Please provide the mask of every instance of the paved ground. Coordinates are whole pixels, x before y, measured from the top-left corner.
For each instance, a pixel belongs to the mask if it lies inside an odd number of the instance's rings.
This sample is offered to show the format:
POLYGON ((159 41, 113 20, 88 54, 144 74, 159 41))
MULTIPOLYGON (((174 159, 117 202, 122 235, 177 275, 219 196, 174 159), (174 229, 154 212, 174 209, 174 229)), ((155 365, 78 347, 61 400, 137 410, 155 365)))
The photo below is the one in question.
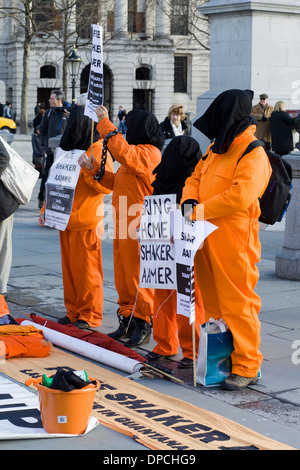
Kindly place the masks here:
MULTIPOLYGON (((262 227, 261 233, 262 251, 262 259, 260 263, 260 278, 257 289, 262 299, 262 307, 260 318, 262 325, 262 342, 261 349, 264 355, 261 379, 257 385, 239 393, 226 393, 217 388, 193 387, 191 371, 185 373, 185 385, 179 385, 160 379, 139 379, 141 383, 152 389, 184 400, 233 420, 271 438, 300 449, 300 369, 299 356, 295 348, 295 341, 300 341, 300 282, 280 279, 275 276, 275 256, 281 249, 283 242, 284 222, 271 228, 262 227)), ((37 205, 38 182, 30 203, 16 211, 13 236, 13 262, 9 284, 8 305, 13 316, 19 317, 32 312, 55 320, 65 314, 63 295, 59 239, 57 231, 37 225, 39 211, 37 205)), ((79 442, 71 438, 0 442, 0 449, 71 449, 75 446, 84 449, 143 449, 143 447, 127 437, 105 428, 99 427, 79 442)), ((105 304, 103 325, 98 329, 106 334, 116 327, 117 296, 114 286, 112 252, 112 240, 107 236, 103 241, 104 287, 105 304)), ((27 161, 31 161, 31 146, 28 136, 16 136, 13 146, 27 161)), ((155 345, 152 339, 149 344, 139 352, 144 354, 155 345)), ((106 215, 107 233, 112 229, 110 216, 106 215)), ((179 353, 170 366, 176 370, 176 361, 182 357, 179 353)), ((109 214, 110 197, 106 197, 107 210, 109 214)))

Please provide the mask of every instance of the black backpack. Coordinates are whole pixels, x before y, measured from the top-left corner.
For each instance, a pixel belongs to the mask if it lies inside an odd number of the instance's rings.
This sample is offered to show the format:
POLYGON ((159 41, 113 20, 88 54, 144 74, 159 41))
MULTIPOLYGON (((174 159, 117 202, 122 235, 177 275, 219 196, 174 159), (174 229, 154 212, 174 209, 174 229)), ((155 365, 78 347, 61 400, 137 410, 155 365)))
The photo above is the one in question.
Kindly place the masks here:
POLYGON ((272 225, 281 221, 287 209, 291 199, 292 179, 292 168, 290 164, 284 160, 281 156, 266 149, 264 144, 261 140, 252 141, 238 161, 240 161, 242 157, 249 153, 256 147, 263 146, 269 159, 272 169, 272 173, 267 187, 264 193, 260 199, 260 204, 261 214, 259 220, 260 221, 266 224, 272 225))

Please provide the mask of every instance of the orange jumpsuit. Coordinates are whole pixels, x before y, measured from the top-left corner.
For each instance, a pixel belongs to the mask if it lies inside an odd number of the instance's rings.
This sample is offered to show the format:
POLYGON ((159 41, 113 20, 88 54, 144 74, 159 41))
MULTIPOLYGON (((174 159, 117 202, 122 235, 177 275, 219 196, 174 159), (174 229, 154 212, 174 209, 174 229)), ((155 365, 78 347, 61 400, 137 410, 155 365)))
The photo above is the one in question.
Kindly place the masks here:
POLYGON ((193 219, 201 219, 204 210, 204 218, 219 227, 205 241, 203 247, 198 251, 195 266, 195 270, 204 305, 206 319, 223 317, 233 335, 234 350, 232 354, 232 373, 246 377, 256 377, 262 361, 262 355, 259 350, 260 342, 260 323, 258 317, 261 304, 260 298, 254 291, 259 275, 256 263, 260 260, 261 250, 259 238, 259 221, 260 210, 258 198, 263 194, 271 174, 271 168, 266 154, 262 148, 255 149, 238 163, 239 159, 251 141, 255 140, 254 134, 256 127, 251 125, 234 139, 227 152, 223 154, 215 154, 210 150, 207 159, 200 161, 191 177, 187 179, 183 192, 181 204, 187 199, 196 199, 200 204, 194 208, 193 219))
MULTIPOLYGON (((152 350, 158 354, 168 356, 177 354, 180 345, 184 359, 185 358, 193 359, 192 325, 189 324, 189 318, 183 315, 177 314, 177 295, 176 290, 159 289, 155 289, 154 293, 153 338, 158 344, 152 350)), ((204 308, 199 288, 195 279, 195 343, 197 348, 199 341, 200 325, 205 322, 204 308)))
MULTIPOLYGON (((108 140, 108 148, 112 155, 121 165, 116 174, 106 171, 101 183, 113 190, 112 204, 114 209, 115 236, 113 241, 115 286, 118 293, 119 315, 130 316, 134 309, 134 315, 150 324, 153 311, 153 289, 139 288, 140 261, 139 244, 136 235, 136 228, 139 224, 144 197, 152 194, 153 190, 151 184, 154 179, 153 170, 159 163, 161 159, 161 151, 153 145, 129 145, 120 133, 108 140)), ((97 128, 102 138, 117 128, 105 117, 98 123, 97 128)))
MULTIPOLYGON (((60 238, 65 307, 67 311, 67 315, 72 323, 79 319, 87 322, 90 327, 96 327, 100 325, 103 317, 103 276, 101 242, 101 236, 103 232, 103 204, 104 195, 112 192, 96 181, 93 176, 95 172, 82 167, 75 192, 71 215, 66 230, 60 232, 60 238)), ((93 143, 93 155, 96 161, 101 161, 102 145, 102 140, 93 143)), ((109 171, 113 171, 113 161, 108 155, 106 167, 109 171)), ((85 153, 90 156, 90 148, 85 153)))

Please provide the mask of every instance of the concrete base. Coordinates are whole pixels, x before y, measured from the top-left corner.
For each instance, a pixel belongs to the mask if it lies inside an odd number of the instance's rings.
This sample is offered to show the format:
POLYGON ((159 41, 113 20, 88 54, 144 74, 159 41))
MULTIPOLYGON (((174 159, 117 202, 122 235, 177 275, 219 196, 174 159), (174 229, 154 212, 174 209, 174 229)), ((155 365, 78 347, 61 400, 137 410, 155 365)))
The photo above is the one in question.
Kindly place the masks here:
POLYGON ((300 250, 296 250, 283 247, 282 252, 276 255, 275 261, 275 273, 278 277, 291 280, 300 281, 300 250))

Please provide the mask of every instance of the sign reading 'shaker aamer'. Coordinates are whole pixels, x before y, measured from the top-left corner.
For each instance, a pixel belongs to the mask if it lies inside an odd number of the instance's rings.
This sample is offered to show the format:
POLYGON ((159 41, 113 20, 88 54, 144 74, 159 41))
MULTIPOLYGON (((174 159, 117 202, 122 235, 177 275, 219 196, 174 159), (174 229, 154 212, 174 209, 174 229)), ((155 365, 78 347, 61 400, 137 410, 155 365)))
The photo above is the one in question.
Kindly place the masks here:
POLYGON ((172 194, 171 195, 153 196, 146 196, 144 202, 140 226, 140 287, 152 288, 175 289, 176 285, 175 252, 174 245, 171 241, 172 233, 171 235, 170 212, 176 208, 176 196, 172 194))

